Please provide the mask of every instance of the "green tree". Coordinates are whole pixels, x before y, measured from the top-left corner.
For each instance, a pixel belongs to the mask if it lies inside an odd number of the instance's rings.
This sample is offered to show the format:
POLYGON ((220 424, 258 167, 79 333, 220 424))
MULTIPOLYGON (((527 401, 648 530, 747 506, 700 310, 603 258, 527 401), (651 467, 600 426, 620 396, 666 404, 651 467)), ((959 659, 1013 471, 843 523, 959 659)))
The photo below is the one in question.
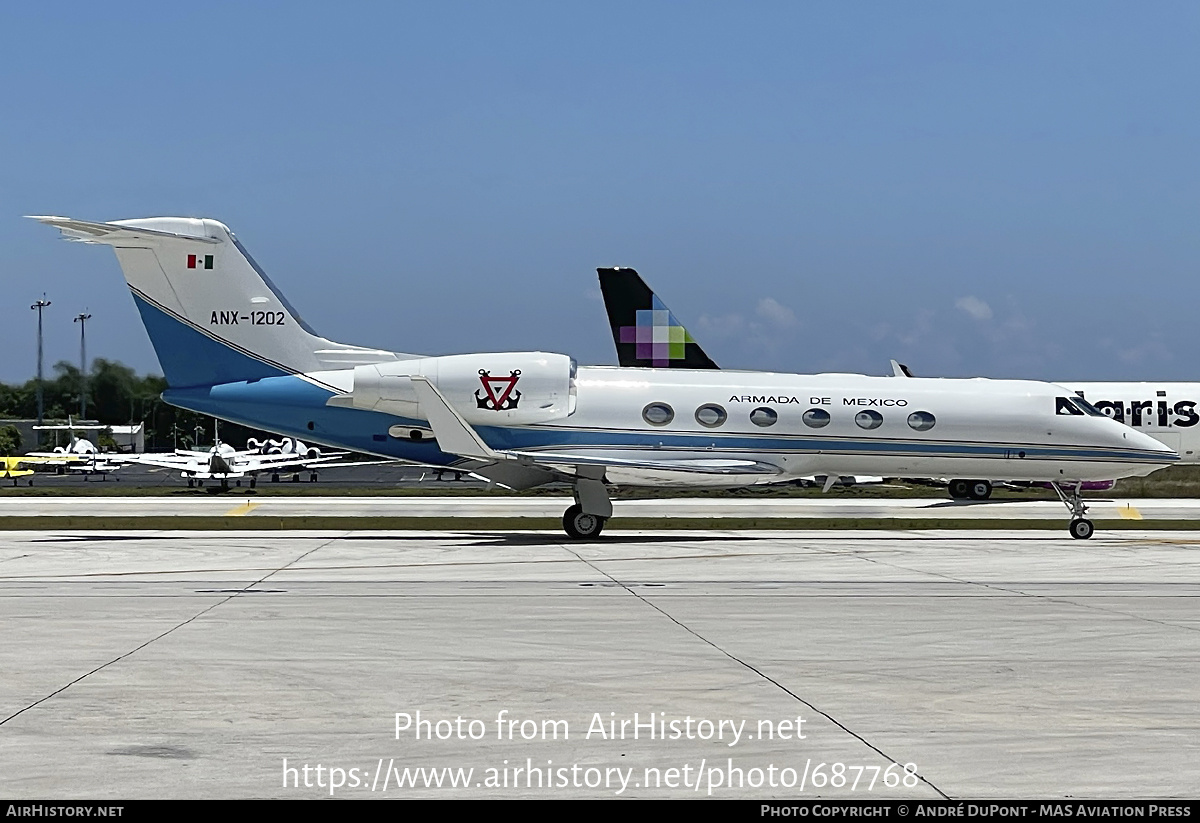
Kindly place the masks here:
POLYGON ((20 433, 16 427, 10 424, 0 427, 0 453, 6 456, 12 456, 21 447, 21 438, 20 433))

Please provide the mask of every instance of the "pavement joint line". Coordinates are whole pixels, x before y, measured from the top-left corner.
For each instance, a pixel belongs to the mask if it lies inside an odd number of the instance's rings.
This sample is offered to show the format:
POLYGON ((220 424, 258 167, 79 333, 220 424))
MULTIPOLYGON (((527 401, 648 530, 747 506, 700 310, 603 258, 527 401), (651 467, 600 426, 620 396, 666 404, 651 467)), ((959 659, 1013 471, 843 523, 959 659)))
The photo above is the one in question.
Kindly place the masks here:
MULTIPOLYGON (((826 712, 817 707, 777 680, 743 659, 728 651, 678 619, 652 601, 635 591, 628 585, 602 569, 566 545, 560 544, 564 550, 572 554, 580 561, 602 575, 697 639, 706 644, 734 662, 757 675, 814 712, 820 715, 891 763, 903 769, 905 765, 826 712)), ((953 799, 920 772, 913 772, 915 776, 947 801, 953 799)))
POLYGON ((851 552, 850 556, 869 562, 912 573, 928 575, 968 586, 977 587, 1055 603, 1070 605, 1080 609, 1091 610, 1166 627, 1196 632, 1200 631, 1200 627, 1168 622, 1097 605, 1078 602, 1058 596, 1031 592, 1005 585, 980 581, 965 580, 943 572, 915 569, 858 552, 851 552))
POLYGON ((273 575, 298 562, 310 554, 334 542, 335 537, 320 544, 237 591, 211 604, 194 615, 130 650, 84 673, 52 692, 27 705, 0 721, 1 727, 25 712, 46 702, 87 678, 129 657, 179 629, 197 620, 218 607, 240 596, 253 587, 260 584, 273 575))

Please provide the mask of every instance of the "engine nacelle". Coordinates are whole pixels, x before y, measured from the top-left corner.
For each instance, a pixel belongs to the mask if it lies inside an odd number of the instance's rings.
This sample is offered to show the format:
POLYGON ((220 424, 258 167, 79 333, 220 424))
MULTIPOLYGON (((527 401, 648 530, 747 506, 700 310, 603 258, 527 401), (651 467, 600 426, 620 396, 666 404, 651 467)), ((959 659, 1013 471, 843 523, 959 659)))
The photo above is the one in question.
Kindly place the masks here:
POLYGON ((415 375, 425 376, 470 424, 477 425, 514 425, 538 423, 564 418, 574 411, 575 397, 574 376, 576 363, 566 355, 537 352, 452 355, 359 366, 354 369, 353 393, 332 398, 331 404, 371 410, 414 419, 424 419, 409 377, 415 375))

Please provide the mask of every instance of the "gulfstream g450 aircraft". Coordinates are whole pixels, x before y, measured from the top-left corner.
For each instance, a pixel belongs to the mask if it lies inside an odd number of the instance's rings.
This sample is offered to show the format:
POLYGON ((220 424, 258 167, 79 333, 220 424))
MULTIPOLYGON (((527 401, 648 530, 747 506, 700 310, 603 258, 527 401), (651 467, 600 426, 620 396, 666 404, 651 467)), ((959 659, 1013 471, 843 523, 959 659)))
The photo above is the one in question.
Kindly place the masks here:
MULTIPOLYGON (((1071 511, 1071 533, 1080 539, 1093 533, 1077 490, 1082 481, 1146 474, 1178 458, 1168 447, 1078 403, 1061 387, 1040 382, 948 379, 897 380, 845 374, 798 375, 757 372, 579 367, 566 355, 541 352, 502 352, 431 357, 367 349, 326 340, 306 325, 224 224, 208 219, 156 218, 97 223, 58 217, 37 217, 73 240, 113 246, 169 384, 163 399, 185 409, 335 447, 471 471, 518 490, 560 480, 572 484, 576 502, 564 514, 564 528, 571 537, 596 537, 613 511, 605 484, 733 487, 811 475, 1021 477, 1056 483, 1071 511)), ((675 341, 652 330, 650 344, 668 354, 675 341)))

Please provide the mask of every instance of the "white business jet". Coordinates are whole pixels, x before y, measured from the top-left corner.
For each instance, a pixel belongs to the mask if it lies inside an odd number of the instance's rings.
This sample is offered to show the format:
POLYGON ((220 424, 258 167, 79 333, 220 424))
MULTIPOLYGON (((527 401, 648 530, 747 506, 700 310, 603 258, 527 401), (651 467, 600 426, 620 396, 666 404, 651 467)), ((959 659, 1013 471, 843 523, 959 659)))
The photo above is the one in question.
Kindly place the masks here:
MULTIPOLYGON (((1077 403, 1060 387, 1042 382, 945 379, 898 380, 858 375, 801 375, 749 372, 578 367, 568 355, 542 352, 507 352, 426 357, 341 344, 318 336, 299 316, 226 226, 214 220, 161 217, 102 223, 38 216, 69 239, 113 246, 169 384, 162 398, 182 408, 340 448, 418 463, 466 470, 517 490, 562 480, 573 485, 575 502, 563 516, 564 530, 573 538, 596 537, 612 513, 607 484, 735 487, 812 475, 951 476, 1016 476, 1056 483, 1071 513, 1071 534, 1082 539, 1093 533, 1077 488, 1083 481, 1149 473, 1178 459, 1172 449, 1077 403)), ((671 351, 670 329, 652 329, 651 350, 671 351)))

